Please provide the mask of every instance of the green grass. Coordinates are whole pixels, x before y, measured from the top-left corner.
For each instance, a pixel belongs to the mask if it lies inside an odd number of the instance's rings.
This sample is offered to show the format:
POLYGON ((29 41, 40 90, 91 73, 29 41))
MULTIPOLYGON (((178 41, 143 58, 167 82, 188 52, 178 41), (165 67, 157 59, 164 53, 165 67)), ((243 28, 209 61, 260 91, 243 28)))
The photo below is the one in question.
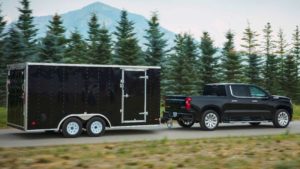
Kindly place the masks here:
POLYGON ((247 137, 231 137, 202 139, 180 140, 169 140, 166 138, 156 141, 145 141, 133 142, 74 145, 26 148, 0 148, 0 168, 27 168, 36 169, 41 168, 45 169, 56 168, 89 168, 118 168, 122 169, 131 168, 141 169, 145 168, 167 168, 188 168, 195 169, 199 168, 208 169, 242 169, 251 169, 255 168, 274 169, 300 169, 300 135, 291 135, 287 133, 281 135, 269 136, 247 137))
POLYGON ((294 105, 293 108, 294 110, 294 114, 293 119, 296 120, 300 120, 300 105, 294 105))
POLYGON ((6 108, 2 107, 0 107, 0 128, 4 128, 8 125, 6 125, 7 117, 6 108))

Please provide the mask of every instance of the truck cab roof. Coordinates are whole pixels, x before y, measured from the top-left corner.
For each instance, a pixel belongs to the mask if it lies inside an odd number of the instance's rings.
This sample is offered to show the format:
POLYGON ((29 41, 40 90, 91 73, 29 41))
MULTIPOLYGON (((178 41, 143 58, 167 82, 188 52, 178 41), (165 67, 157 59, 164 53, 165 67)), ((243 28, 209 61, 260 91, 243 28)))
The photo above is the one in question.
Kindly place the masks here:
POLYGON ((239 83, 210 83, 208 84, 205 85, 251 85, 253 84, 239 83))

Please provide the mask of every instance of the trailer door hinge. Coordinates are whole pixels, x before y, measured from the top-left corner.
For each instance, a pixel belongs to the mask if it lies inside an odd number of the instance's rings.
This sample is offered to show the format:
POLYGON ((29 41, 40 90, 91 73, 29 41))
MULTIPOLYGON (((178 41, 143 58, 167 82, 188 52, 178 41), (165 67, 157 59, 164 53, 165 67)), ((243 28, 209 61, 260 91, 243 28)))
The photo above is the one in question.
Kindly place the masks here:
POLYGON ((142 76, 138 77, 141 79, 148 79, 148 76, 142 76))

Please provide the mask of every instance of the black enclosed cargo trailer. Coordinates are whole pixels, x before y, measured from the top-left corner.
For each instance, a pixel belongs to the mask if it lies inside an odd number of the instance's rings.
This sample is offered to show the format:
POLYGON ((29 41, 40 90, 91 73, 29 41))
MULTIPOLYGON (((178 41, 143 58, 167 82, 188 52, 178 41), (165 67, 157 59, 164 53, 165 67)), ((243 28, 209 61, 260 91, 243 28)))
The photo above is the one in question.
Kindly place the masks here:
POLYGON ((151 125, 159 124, 160 110, 160 67, 146 66, 95 65, 79 64, 31 63, 26 63, 22 64, 8 65, 7 98, 8 125, 17 128, 27 131, 61 131, 66 137, 74 137, 80 135, 82 128, 86 129, 89 135, 96 136, 102 135, 106 127, 117 127, 128 126, 151 125))

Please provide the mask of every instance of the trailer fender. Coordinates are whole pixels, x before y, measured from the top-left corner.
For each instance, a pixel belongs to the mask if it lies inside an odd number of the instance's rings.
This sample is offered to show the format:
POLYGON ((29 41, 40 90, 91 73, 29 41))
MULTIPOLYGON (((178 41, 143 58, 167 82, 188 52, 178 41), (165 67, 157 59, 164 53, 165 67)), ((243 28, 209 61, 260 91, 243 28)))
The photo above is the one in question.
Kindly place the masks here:
POLYGON ((109 120, 105 115, 101 114, 89 114, 83 113, 85 114, 71 114, 63 118, 59 123, 57 129, 58 130, 60 129, 62 125, 65 120, 71 117, 76 117, 84 121, 88 121, 90 118, 95 117, 99 117, 103 119, 108 126, 109 127, 111 127, 111 124, 109 120))

